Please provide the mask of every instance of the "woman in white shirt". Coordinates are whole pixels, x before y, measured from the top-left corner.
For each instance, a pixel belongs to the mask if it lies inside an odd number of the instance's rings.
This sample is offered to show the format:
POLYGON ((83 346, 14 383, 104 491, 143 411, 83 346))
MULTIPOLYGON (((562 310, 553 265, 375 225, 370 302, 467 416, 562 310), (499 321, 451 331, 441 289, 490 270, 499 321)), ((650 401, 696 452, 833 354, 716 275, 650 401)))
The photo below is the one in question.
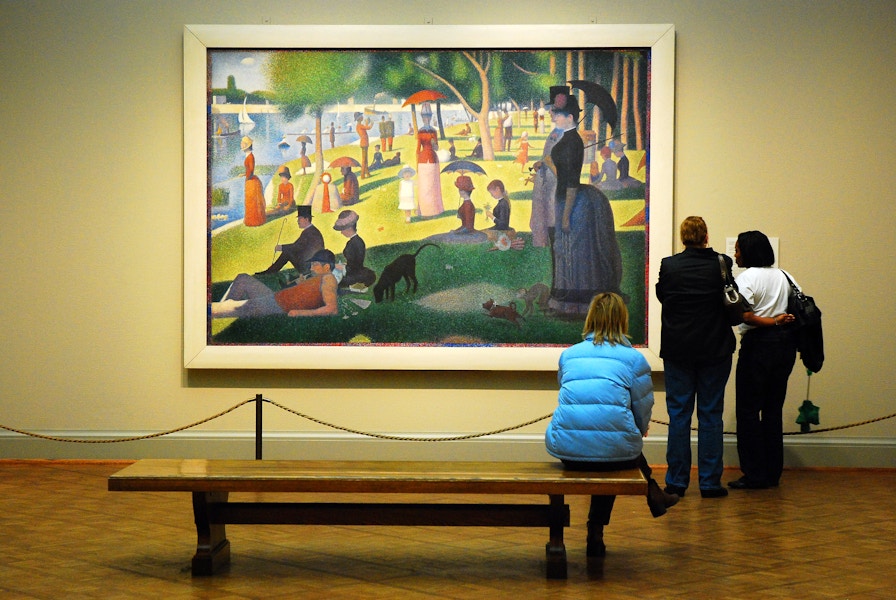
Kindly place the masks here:
POLYGON ((737 445, 742 477, 727 484, 734 489, 761 489, 777 486, 783 469, 783 425, 782 412, 787 390, 787 381, 795 363, 796 353, 796 338, 789 324, 794 322, 794 315, 786 313, 790 286, 783 271, 772 266, 775 261, 774 252, 766 235, 758 231, 747 231, 739 235, 735 248, 736 265, 747 269, 735 279, 740 292, 753 307, 753 311, 744 314, 744 323, 740 325, 741 341, 736 372, 736 399, 737 445))

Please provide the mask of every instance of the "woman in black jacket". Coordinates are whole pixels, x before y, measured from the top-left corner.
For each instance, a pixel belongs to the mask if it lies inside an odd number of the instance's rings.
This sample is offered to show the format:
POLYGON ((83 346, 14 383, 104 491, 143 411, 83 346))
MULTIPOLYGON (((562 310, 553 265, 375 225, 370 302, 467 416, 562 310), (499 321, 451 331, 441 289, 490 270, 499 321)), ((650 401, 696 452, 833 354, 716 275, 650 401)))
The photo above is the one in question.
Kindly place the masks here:
MULTIPOLYGON (((698 472, 701 495, 707 498, 727 496, 727 490, 720 484, 723 468, 723 428, 724 392, 730 374, 735 343, 733 331, 726 318, 721 300, 723 284, 719 255, 710 247, 706 223, 700 216, 686 217, 680 227, 680 239, 685 248, 683 252, 662 260, 656 290, 657 297, 662 304, 661 357, 664 363, 667 411, 670 419, 667 447, 666 491, 683 497, 689 483, 691 464, 691 420, 696 405, 698 421, 698 472)), ((730 273, 731 259, 723 255, 726 268, 730 273)))

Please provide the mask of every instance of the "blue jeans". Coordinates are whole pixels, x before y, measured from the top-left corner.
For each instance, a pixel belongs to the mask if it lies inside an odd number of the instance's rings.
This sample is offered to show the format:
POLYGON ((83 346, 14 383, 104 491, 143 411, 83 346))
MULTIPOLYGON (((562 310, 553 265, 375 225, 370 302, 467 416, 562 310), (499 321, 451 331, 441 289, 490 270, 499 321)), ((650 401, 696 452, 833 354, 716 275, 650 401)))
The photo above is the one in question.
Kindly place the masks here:
POLYGON ((670 418, 666 458, 668 466, 665 484, 687 489, 689 483, 691 464, 691 445, 690 440, 692 416, 696 404, 698 421, 698 453, 697 461, 700 490, 720 488, 723 469, 723 426, 724 392, 731 370, 732 358, 728 357, 717 363, 706 365, 696 366, 664 361, 667 412, 670 418))

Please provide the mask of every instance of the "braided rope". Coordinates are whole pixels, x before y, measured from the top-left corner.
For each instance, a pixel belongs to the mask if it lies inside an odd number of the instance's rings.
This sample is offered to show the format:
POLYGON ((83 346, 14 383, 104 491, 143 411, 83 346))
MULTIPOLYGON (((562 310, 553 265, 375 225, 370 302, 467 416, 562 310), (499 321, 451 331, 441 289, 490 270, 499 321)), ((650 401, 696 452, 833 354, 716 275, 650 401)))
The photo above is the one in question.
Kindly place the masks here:
POLYGON ((252 398, 239 403, 229 408, 214 415, 188 425, 165 431, 139 436, 120 438, 98 440, 90 439, 66 438, 44 435, 17 429, 0 424, 0 428, 16 433, 31 437, 60 442, 99 444, 115 443, 142 440, 154 438, 182 431, 211 421, 225 415, 250 402, 254 402, 256 398, 252 398))
MULTIPOLYGON (((885 416, 854 423, 832 427, 818 429, 807 431, 799 431, 783 432, 784 436, 793 435, 802 435, 818 433, 841 430, 855 427, 890 419, 896 417, 896 412, 885 416)), ((669 426, 669 422, 651 419, 652 423, 669 426)), ((736 435, 736 431, 722 431, 726 435, 736 435)), ((691 431, 698 431, 698 427, 691 427, 691 431)))
MULTIPOLYGON (((340 431, 384 440, 426 442, 455 441, 474 439, 503 433, 525 427, 552 417, 553 412, 522 423, 490 431, 463 435, 438 437, 400 436, 381 434, 340 426, 305 414, 263 397, 261 400, 285 411, 312 422, 340 431)), ((160 437, 192 428, 219 418, 249 403, 259 401, 256 397, 238 403, 218 413, 190 424, 164 431, 138 436, 97 440, 91 439, 66 438, 35 433, 0 424, 0 429, 30 437, 61 442, 95 444, 105 444, 144 440, 160 437)), ((880 417, 845 425, 806 431, 783 432, 783 435, 803 435, 841 430, 878 422, 896 417, 896 412, 880 417)), ((651 423, 668 426, 669 422, 651 419, 651 423)), ((724 431, 724 435, 736 435, 736 432, 724 431)), ((698 427, 692 427, 691 431, 697 431, 698 427)))
POLYGON ((476 438, 488 436, 513 430, 522 428, 540 421, 550 418, 553 413, 548 414, 517 425, 487 432, 470 434, 457 436, 435 437, 395 436, 368 432, 347 428, 323 421, 279 404, 271 400, 263 400, 281 409, 318 424, 338 430, 346 432, 380 439, 400 441, 424 441, 429 442, 466 440, 476 438))

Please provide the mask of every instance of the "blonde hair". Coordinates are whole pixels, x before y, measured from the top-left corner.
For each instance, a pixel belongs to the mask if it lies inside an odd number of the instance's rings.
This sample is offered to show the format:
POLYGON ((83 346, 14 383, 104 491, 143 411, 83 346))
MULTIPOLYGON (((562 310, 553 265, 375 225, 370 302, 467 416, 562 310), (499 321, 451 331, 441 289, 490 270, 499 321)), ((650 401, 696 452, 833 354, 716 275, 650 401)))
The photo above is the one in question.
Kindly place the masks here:
POLYGON ((595 295, 592 300, 585 320, 582 334, 583 338, 593 333, 595 345, 601 343, 606 339, 612 344, 625 343, 628 336, 628 327, 629 317, 627 308, 623 300, 618 294, 606 292, 595 295))
POLYGON ((698 216, 690 216, 683 220, 680 226, 680 238, 683 245, 687 247, 702 246, 706 240, 708 232, 707 226, 703 218, 698 216))

